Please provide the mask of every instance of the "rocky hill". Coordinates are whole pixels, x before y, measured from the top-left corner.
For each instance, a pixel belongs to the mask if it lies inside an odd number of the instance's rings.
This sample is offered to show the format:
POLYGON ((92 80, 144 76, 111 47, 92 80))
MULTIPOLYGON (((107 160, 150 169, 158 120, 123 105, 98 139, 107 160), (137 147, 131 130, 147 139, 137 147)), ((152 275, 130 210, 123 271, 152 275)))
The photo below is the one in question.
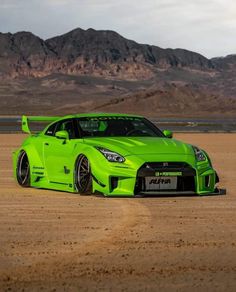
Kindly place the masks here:
POLYGON ((145 44, 140 44, 125 38, 113 31, 97 31, 93 29, 83 30, 79 28, 62 35, 46 40, 40 38, 29 32, 7 33, 0 33, 0 114, 20 113, 26 111, 30 113, 43 110, 60 112, 85 111, 100 109, 107 110, 127 111, 126 104, 132 103, 134 107, 129 107, 129 111, 145 113, 150 115, 163 114, 162 98, 168 101, 168 113, 164 111, 164 115, 172 113, 186 115, 195 112, 199 115, 199 111, 214 113, 218 115, 227 114, 234 115, 236 110, 236 55, 230 55, 224 58, 217 58, 209 59, 197 53, 182 49, 163 49, 159 47, 145 44), (24 100, 24 106, 20 110, 18 105, 24 100), (145 106, 147 98, 149 102, 149 107, 145 106))
POLYGON ((136 79, 146 79, 151 77, 155 72, 155 70, 182 67, 193 68, 203 70, 210 70, 214 69, 214 65, 211 61, 199 54, 190 51, 179 49, 162 49, 156 46, 140 44, 130 40, 126 39, 114 31, 97 31, 92 29, 84 30, 78 28, 66 34, 49 39, 45 41, 29 32, 20 32, 13 34, 0 34, 0 57, 1 63, 6 65, 1 67, 1 72, 2 76, 44 76, 53 73, 82 74, 97 75, 107 77, 114 77, 136 79))

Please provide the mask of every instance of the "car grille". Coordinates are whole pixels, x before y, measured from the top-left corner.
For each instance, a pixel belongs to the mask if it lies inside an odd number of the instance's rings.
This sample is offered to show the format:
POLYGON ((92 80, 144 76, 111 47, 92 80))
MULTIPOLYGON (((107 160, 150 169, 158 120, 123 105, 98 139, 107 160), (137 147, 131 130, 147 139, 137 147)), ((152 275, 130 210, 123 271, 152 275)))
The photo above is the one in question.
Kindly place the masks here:
MULTIPOLYGON (((181 192, 195 192, 195 179, 196 171, 188 164, 184 162, 148 162, 144 164, 143 164, 141 168, 138 170, 137 175, 135 189, 135 194, 138 194, 142 192, 147 192, 146 188, 145 187, 145 177, 149 177, 156 176, 156 172, 182 172, 182 176, 177 176, 177 184, 176 193, 181 192)), ((156 190, 155 192, 159 193, 168 192, 168 190, 156 190)))

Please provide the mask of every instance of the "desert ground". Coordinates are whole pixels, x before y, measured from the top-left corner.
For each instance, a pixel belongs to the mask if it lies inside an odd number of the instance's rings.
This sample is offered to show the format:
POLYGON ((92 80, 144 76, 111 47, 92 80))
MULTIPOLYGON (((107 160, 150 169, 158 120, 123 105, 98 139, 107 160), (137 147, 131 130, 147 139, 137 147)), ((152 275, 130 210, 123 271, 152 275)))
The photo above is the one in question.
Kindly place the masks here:
POLYGON ((213 196, 134 198, 105 198, 93 196, 83 196, 68 193, 19 187, 13 179, 12 171, 11 152, 18 147, 25 136, 18 134, 1 134, 0 140, 0 291, 236 291, 236 134, 176 134, 175 137, 199 146, 208 152, 221 179, 220 186, 227 189, 227 195, 213 196))

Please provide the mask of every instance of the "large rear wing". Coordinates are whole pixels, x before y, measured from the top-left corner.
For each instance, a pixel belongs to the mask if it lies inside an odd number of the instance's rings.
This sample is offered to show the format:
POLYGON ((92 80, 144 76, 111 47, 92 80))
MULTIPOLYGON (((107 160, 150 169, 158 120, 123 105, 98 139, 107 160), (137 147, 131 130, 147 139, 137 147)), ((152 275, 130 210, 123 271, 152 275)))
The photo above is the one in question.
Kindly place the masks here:
POLYGON ((47 123, 48 121, 48 124, 59 119, 60 117, 43 116, 27 116, 23 115, 22 118, 22 130, 23 132, 31 134, 31 131, 29 126, 29 122, 43 122, 47 123))

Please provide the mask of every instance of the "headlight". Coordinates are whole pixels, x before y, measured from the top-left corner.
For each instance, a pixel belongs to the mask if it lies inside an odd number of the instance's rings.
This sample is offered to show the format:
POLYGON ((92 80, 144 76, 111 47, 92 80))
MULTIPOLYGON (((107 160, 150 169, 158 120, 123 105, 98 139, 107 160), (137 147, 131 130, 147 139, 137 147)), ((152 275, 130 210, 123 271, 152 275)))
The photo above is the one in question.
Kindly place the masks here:
POLYGON ((195 154, 196 159, 198 162, 203 161, 207 160, 206 159, 206 156, 202 150, 195 146, 192 146, 195 154))
POLYGON ((123 163, 125 160, 125 158, 119 154, 117 153, 104 148, 98 147, 95 148, 100 151, 105 157, 109 162, 116 162, 123 163))

